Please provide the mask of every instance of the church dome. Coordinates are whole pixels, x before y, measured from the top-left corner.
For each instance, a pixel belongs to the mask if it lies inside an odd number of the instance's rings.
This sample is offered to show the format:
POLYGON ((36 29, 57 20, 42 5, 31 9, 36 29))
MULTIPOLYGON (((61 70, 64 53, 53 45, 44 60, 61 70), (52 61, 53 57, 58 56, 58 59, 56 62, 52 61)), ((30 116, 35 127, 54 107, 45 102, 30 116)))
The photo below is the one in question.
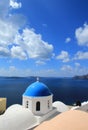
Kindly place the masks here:
POLYGON ((28 87, 24 93, 23 96, 37 97, 46 96, 48 96, 52 94, 46 85, 38 81, 35 82, 28 86, 28 87))

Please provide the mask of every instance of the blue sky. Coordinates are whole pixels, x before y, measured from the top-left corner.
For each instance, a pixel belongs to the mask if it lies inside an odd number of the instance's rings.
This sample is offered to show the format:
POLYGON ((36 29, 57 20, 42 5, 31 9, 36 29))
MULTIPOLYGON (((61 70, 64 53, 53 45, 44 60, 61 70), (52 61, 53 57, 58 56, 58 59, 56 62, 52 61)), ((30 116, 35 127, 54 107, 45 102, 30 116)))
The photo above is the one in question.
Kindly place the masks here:
POLYGON ((88 72, 88 1, 86 0, 2 0, 4 1, 0 1, 0 76, 44 76, 67 77, 77 75, 87 74, 88 72))

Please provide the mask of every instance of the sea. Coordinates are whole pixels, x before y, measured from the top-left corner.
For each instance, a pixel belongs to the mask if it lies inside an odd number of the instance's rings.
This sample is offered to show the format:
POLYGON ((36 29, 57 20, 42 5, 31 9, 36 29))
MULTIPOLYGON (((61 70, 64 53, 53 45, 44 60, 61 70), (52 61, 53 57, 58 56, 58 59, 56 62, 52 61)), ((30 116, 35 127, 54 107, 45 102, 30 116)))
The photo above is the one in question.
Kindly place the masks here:
MULTIPOLYGON (((82 102, 87 101, 88 101, 88 80, 80 80, 72 78, 64 78, 48 77, 40 77, 39 80, 45 84, 46 84, 53 94, 53 101, 60 101, 68 105, 72 105, 76 103, 78 101, 82 102)), ((0 77, 0 97, 6 97, 7 99, 7 107, 11 106, 9 105, 18 104, 22 104, 22 96, 28 86, 32 83, 36 81, 36 77, 0 77)))

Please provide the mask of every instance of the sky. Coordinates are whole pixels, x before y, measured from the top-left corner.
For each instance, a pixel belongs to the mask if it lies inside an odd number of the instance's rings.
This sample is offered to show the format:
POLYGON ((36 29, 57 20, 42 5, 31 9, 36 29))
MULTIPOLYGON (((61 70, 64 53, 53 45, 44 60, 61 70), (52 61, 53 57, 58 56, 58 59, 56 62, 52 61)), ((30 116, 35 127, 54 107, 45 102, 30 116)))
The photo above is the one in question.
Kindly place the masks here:
POLYGON ((80 75, 87 74, 88 72, 88 0, 3 0, 1 1, 0 2, 0 76, 40 76, 45 77, 43 76, 52 77, 71 77, 76 75, 80 75))

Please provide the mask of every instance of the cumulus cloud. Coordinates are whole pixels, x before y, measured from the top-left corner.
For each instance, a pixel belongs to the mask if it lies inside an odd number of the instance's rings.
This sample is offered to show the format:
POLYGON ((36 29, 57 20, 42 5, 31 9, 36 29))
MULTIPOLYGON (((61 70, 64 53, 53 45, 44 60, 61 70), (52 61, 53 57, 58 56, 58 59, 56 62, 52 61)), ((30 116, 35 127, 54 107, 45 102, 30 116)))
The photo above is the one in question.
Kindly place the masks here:
POLYGON ((61 54, 56 57, 58 59, 63 61, 64 62, 69 62, 70 61, 68 52, 66 51, 61 51, 61 54))
POLYGON ((53 56, 53 46, 52 45, 47 43, 48 42, 43 41, 42 38, 41 34, 36 34, 34 30, 35 29, 31 29, 25 28, 27 29, 24 29, 22 34, 21 35, 17 35, 16 39, 15 40, 27 53, 30 59, 31 58, 36 59, 40 59, 47 60, 53 56))
POLYGON ((75 34, 78 44, 82 46, 88 46, 88 24, 84 24, 83 27, 80 27, 76 29, 75 34))
POLYGON ((8 22, 0 20, 0 46, 5 46, 5 47, 11 44, 12 44, 14 37, 17 32, 17 29, 12 27, 14 26, 11 24, 9 23, 11 22, 8 22))
POLYGON ((65 42, 68 43, 72 40, 71 39, 69 36, 68 38, 66 38, 65 42))
POLYGON ((15 14, 10 12, 10 7, 15 8, 19 8, 23 5, 20 3, 19 3, 15 0, 2 0, 4 1, 0 1, 0 7, 1 11, 0 16, 0 47, 3 47, 0 50, 0 57, 7 56, 5 57, 9 56, 13 58, 23 59, 24 60, 28 58, 37 59, 41 59, 46 60, 50 59, 53 55, 53 45, 49 44, 49 43, 44 41, 42 38, 41 34, 37 34, 34 30, 35 29, 27 28, 21 28, 26 26, 26 20, 24 16, 20 14, 15 14))
POLYGON ((21 8, 22 5, 20 1, 19 3, 15 0, 10 0, 10 6, 15 9, 21 8))
POLYGON ((14 58, 18 58, 22 60, 25 59, 27 59, 27 55, 26 54, 22 49, 21 47, 17 46, 13 46, 11 49, 11 56, 14 58))
POLYGON ((9 57, 10 56, 10 52, 7 48, 1 47, 0 48, 0 57, 9 57))
POLYGON ((84 59, 88 59, 88 52, 86 52, 78 51, 75 55, 74 59, 76 60, 79 59, 79 60, 84 59))
POLYGON ((0 11, 1 9, 0 14, 0 57, 9 57, 7 56, 11 57, 11 50, 10 50, 13 45, 15 37, 18 33, 20 28, 24 25, 25 21, 25 20, 22 19, 25 17, 19 14, 11 14, 9 8, 10 10, 9 3, 11 1, 7 0, 2 0, 4 1, 0 1, 0 11))

